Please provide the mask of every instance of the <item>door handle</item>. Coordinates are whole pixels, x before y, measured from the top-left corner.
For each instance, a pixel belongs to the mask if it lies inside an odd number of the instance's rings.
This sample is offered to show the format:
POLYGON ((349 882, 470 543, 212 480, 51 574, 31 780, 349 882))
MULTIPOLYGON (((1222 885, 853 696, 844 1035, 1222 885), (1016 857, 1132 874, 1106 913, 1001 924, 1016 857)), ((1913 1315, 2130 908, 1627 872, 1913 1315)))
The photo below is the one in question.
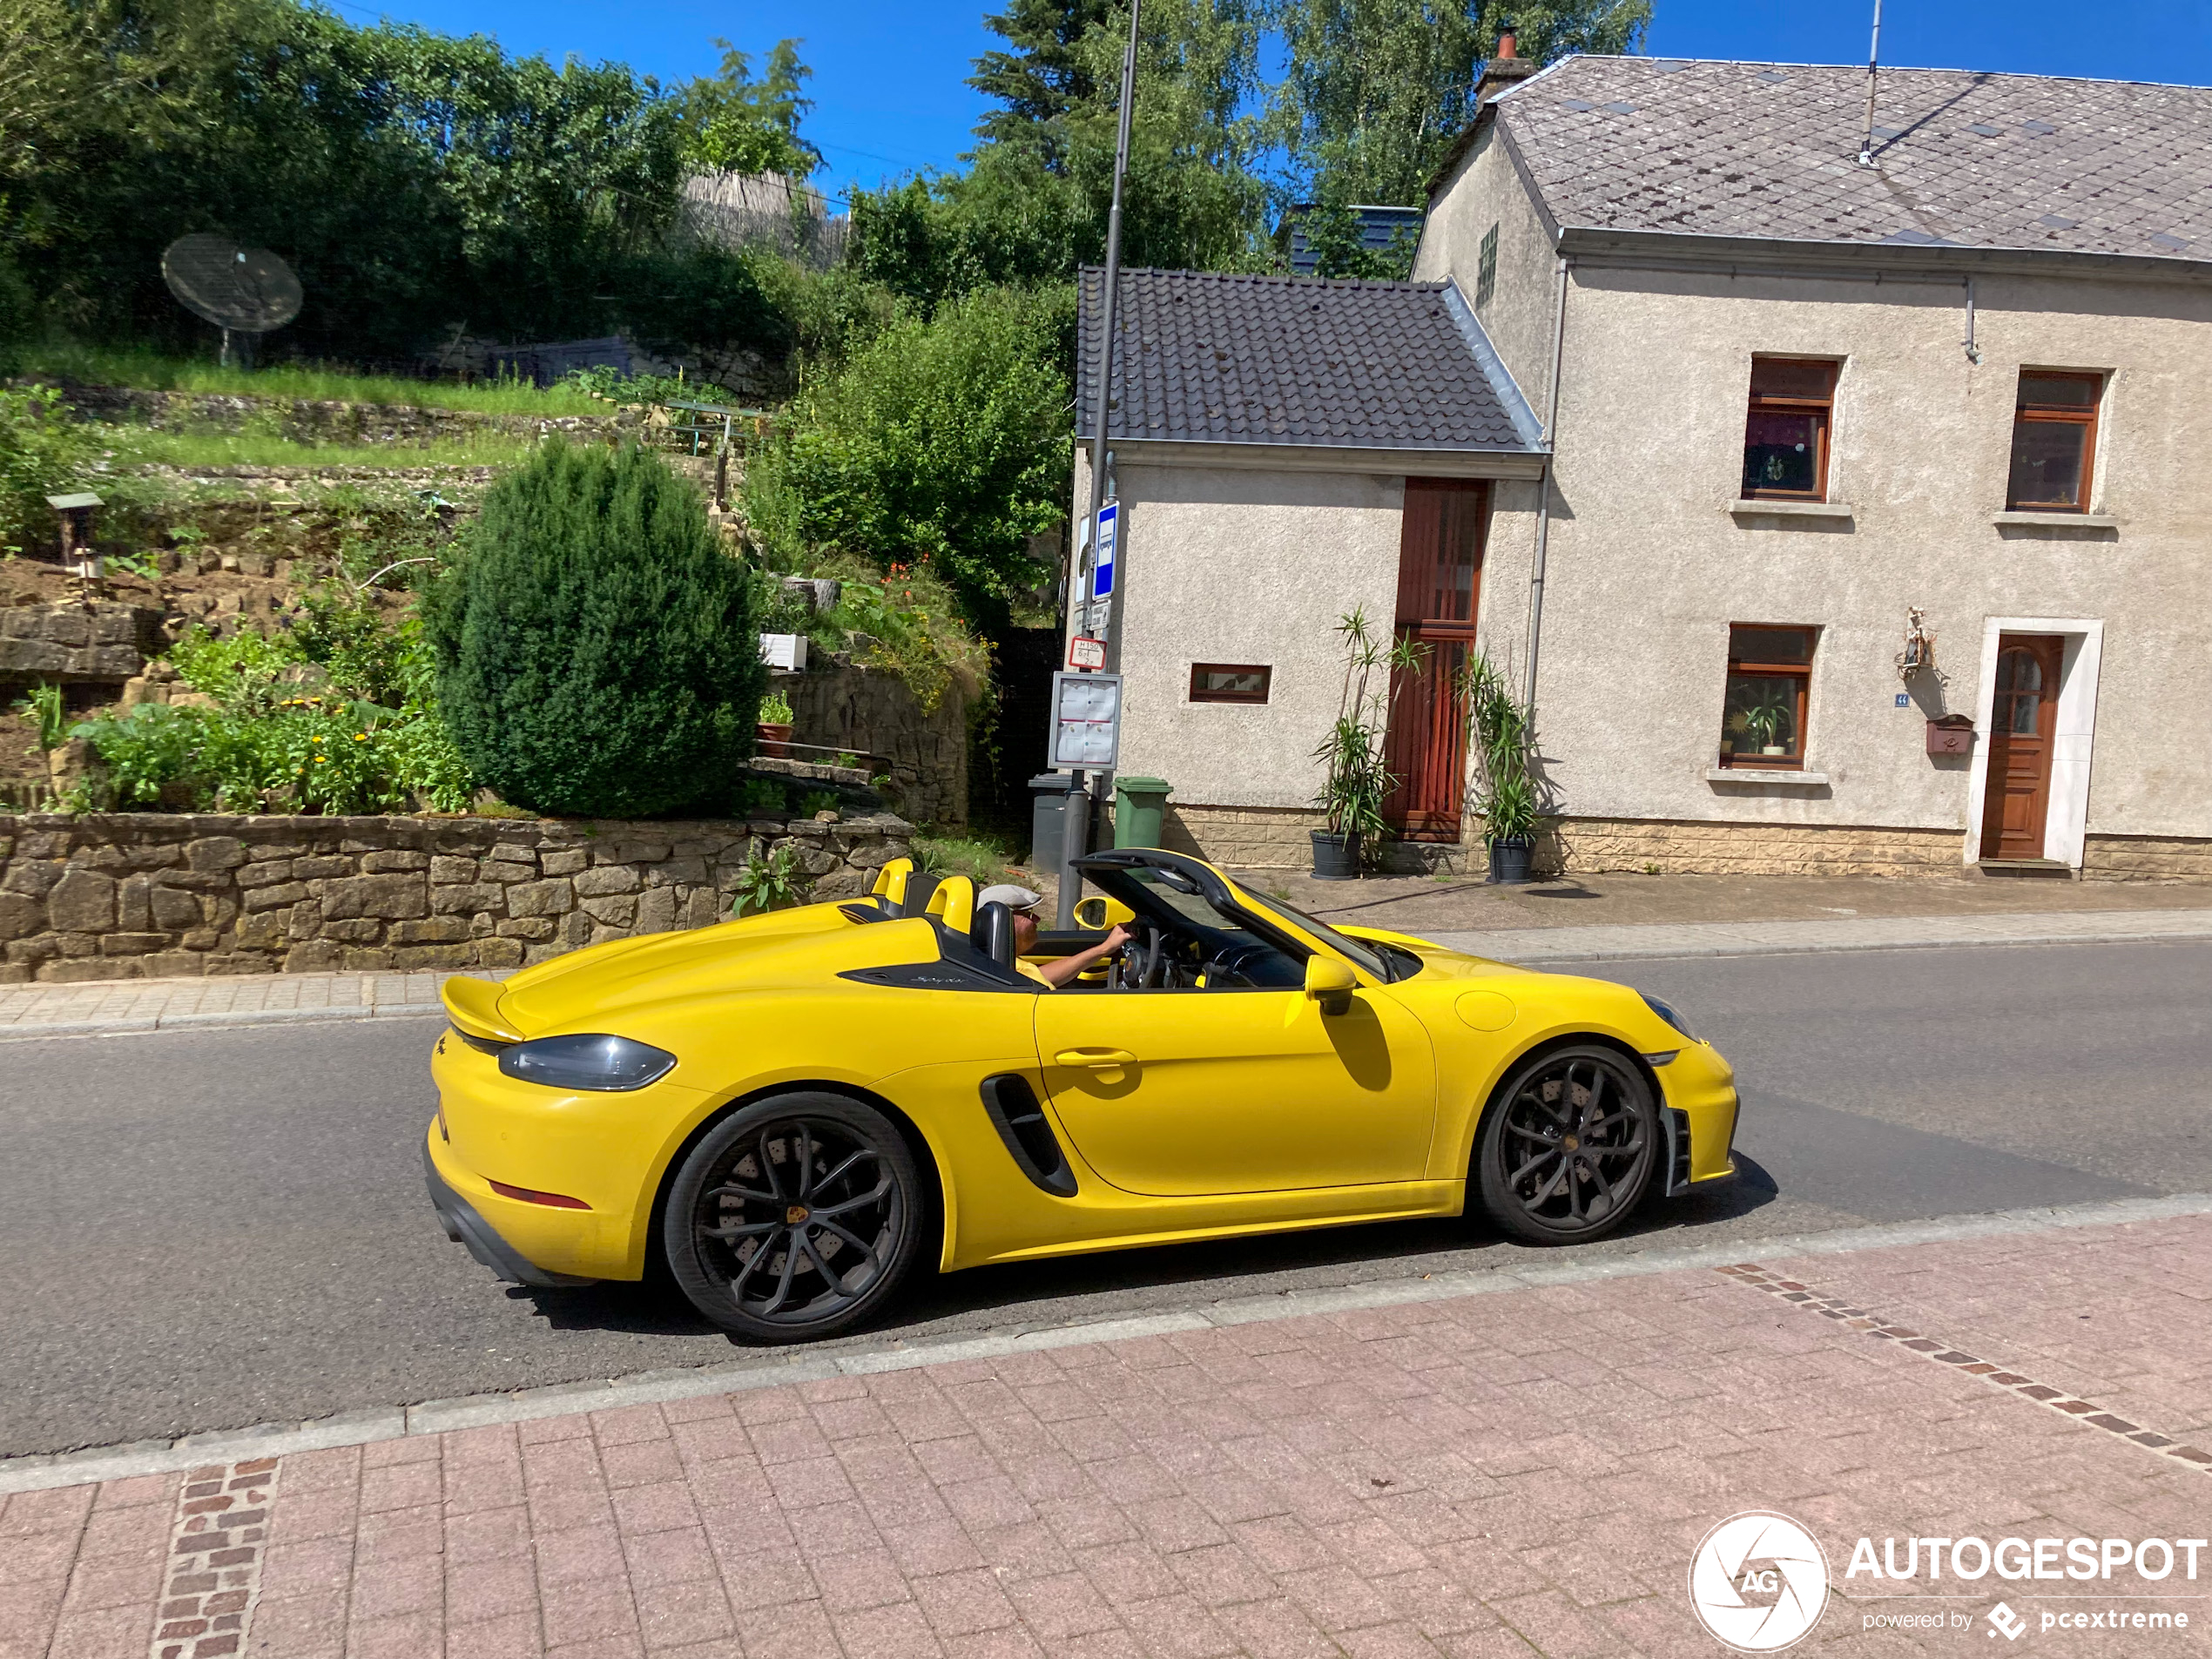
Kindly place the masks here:
POLYGON ((1127 1050, 1100 1049, 1072 1049, 1060 1051, 1054 1055, 1055 1064, 1066 1068, 1103 1069, 1124 1068, 1136 1064, 1136 1056, 1127 1050))

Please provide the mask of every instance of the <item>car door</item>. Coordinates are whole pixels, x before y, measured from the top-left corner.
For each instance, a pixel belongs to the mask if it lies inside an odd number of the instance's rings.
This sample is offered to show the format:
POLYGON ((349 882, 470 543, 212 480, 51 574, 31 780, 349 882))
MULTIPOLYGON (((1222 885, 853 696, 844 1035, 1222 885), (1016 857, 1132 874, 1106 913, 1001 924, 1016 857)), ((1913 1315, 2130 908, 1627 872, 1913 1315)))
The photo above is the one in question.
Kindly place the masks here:
POLYGON ((1163 1196, 1229 1194, 1420 1180, 1433 1133, 1436 1070, 1426 1030, 1383 988, 1360 989, 1335 1014, 1297 988, 1059 991, 1036 998, 1036 1036, 1044 1077, 1055 1114, 1083 1158, 1104 1180, 1130 1193, 1163 1196))

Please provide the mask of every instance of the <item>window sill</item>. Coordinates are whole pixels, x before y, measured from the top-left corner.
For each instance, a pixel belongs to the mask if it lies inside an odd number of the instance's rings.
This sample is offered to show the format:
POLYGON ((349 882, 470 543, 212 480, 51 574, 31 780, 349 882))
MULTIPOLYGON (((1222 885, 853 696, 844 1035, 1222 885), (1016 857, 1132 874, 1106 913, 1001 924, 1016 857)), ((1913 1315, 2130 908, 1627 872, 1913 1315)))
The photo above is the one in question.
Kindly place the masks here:
POLYGON ((2072 529, 2101 531, 2119 529, 2121 522, 2114 516, 2058 511, 2005 510, 1993 516, 1993 523, 2000 528, 2032 528, 2066 530, 2072 529))
POLYGON ((1715 766, 1707 768, 1703 777, 1710 783, 1778 785, 1791 786, 1824 786, 1831 781, 1827 774, 1813 771, 1764 767, 1724 768, 1715 766))
POLYGON ((1853 518, 1853 509, 1844 502, 1780 500, 1741 499, 1731 503, 1727 509, 1734 517, 1772 516, 1847 522, 1853 518))

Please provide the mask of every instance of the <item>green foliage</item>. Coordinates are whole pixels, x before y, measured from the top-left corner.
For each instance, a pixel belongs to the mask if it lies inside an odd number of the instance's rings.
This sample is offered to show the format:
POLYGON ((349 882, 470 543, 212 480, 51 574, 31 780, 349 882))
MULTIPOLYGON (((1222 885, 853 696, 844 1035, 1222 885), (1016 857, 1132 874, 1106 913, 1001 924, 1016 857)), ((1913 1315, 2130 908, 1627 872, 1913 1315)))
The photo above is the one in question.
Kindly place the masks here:
POLYGON ((746 816, 762 818, 780 817, 788 811, 788 791, 783 784, 770 779, 752 779, 745 781, 742 797, 743 811, 746 816))
POLYGON ((910 846, 919 870, 940 879, 951 875, 967 875, 981 888, 1008 880, 1015 873, 1009 849, 997 841, 977 835, 917 834, 910 846))
MULTIPOLYGON (((122 426, 95 429, 123 466, 165 466, 194 469, 232 467, 389 468, 395 454, 389 445, 315 444, 266 431, 199 432, 122 426)), ((511 465, 522 460, 533 446, 530 438, 497 432, 476 432, 460 438, 445 438, 406 450, 407 464, 416 467, 475 467, 511 465)))
POLYGON ((1462 671, 1462 691, 1466 700, 1478 776, 1473 809, 1485 819, 1485 839, 1524 838, 1534 834, 1541 826, 1541 802, 1534 772, 1534 736, 1526 705, 1514 697, 1502 673, 1484 656, 1476 654, 1462 671))
POLYGON ((36 308, 30 289, 5 253, 0 250, 0 375, 14 374, 22 366, 34 332, 36 308))
POLYGON ((994 292, 949 303, 929 322, 908 317, 894 323, 846 365, 807 382, 769 446, 747 466, 745 502, 747 523, 787 568, 842 550, 885 566, 927 561, 972 621, 1003 617, 1012 597, 1049 573, 1028 555, 1027 539, 1064 516, 1069 474, 1066 380, 1039 346, 1035 303, 1018 294, 994 292))
MULTIPOLYGON (((1418 246, 1418 235, 1401 226, 1386 248, 1372 248, 1364 244, 1359 217, 1350 205, 1339 201, 1325 201, 1305 206, 1298 221, 1315 261, 1314 273, 1317 277, 1399 280, 1408 278, 1418 246)), ((1339 189, 1337 180, 1324 181, 1334 192, 1339 189)))
POLYGON ((758 723, 790 725, 793 718, 793 710, 787 698, 780 690, 770 691, 759 703, 756 718, 758 723))
POLYGON ((734 877, 732 917, 742 917, 749 907, 761 914, 801 903, 808 885, 799 871, 796 850, 789 842, 777 848, 772 855, 764 853, 757 839, 752 845, 751 855, 734 877))
POLYGON ((280 675, 305 658, 292 637, 243 629, 229 637, 218 637, 202 625, 194 624, 172 646, 168 658, 187 686, 213 698, 229 713, 249 717, 270 711, 280 698, 280 675))
POLYGON ((42 681, 13 705, 16 710, 36 721, 37 746, 41 752, 51 752, 63 742, 68 723, 62 689, 58 684, 42 681))
POLYGON ((840 806, 840 799, 834 791, 816 790, 807 792, 801 797, 799 812, 800 817, 812 819, 823 812, 838 812, 840 806))
POLYGON ((680 371, 677 376, 625 374, 610 365, 597 365, 570 370, 561 383, 588 395, 624 405, 653 405, 677 401, 735 405, 740 401, 737 395, 715 382, 686 378, 680 371))
POLYGON ((1267 19, 1281 34, 1287 57, 1285 74, 1269 98, 1266 136, 1283 152, 1299 197, 1339 206, 1359 203, 1420 206, 1426 200, 1426 180, 1450 144, 1474 118, 1473 98, 1480 68, 1506 18, 1516 24, 1521 54, 1548 63, 1568 53, 1621 54, 1636 50, 1650 19, 1650 0, 1555 0, 1547 4, 1502 4, 1492 0, 1266 0, 1267 19))
POLYGON ((438 657, 438 706, 474 774, 505 799, 548 813, 608 817, 648 816, 726 801, 745 755, 765 678, 745 571, 722 550, 696 492, 645 450, 579 449, 555 442, 492 489, 456 570, 426 595, 426 622, 438 657))
POLYGON ((1325 811, 1330 834, 1359 837, 1364 856, 1372 856, 1389 831, 1382 809, 1399 781, 1384 763, 1386 741, 1396 687, 1420 667, 1427 649, 1408 638, 1386 641, 1377 635, 1361 607, 1341 617, 1336 631, 1344 644, 1345 663, 1339 711, 1328 735, 1313 753, 1324 765, 1324 783, 1315 804, 1325 811))
POLYGON ((140 347, 47 339, 34 344, 23 356, 26 373, 79 383, 197 394, 354 403, 379 407, 442 409, 546 417, 604 415, 604 409, 563 384, 541 389, 531 381, 504 376, 473 382, 428 381, 356 374, 339 368, 309 363, 279 363, 259 368, 219 365, 211 358, 182 356, 140 347))
POLYGON ((813 72, 799 60, 796 39, 782 39, 771 50, 759 80, 752 79, 750 57, 718 37, 713 43, 724 50, 718 76, 696 79, 685 89, 683 102, 688 127, 686 154, 710 171, 748 174, 772 172, 802 178, 822 165, 819 149, 799 136, 799 124, 813 103, 800 95, 802 84, 813 72))
POLYGON ((16 391, 0 386, 0 552, 18 552, 33 546, 52 544, 57 536, 55 515, 44 498, 82 487, 98 455, 97 440, 91 428, 72 420, 55 391, 40 386, 16 391))

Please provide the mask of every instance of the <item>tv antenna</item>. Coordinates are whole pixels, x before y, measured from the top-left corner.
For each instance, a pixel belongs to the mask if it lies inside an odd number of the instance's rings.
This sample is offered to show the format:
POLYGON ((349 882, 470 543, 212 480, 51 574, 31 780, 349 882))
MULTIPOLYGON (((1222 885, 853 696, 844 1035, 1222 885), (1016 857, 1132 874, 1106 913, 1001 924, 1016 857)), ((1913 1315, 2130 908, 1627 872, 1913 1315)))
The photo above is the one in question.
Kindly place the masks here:
POLYGON ((171 292, 185 308, 222 331, 221 363, 229 366, 235 352, 244 365, 250 368, 257 335, 284 327, 297 317, 304 300, 300 280, 279 255, 264 248, 244 248, 226 237, 198 233, 173 241, 162 255, 162 273, 171 292))
POLYGON ((1860 166, 1870 167, 1875 165, 1873 152, 1877 90, 1878 72, 1878 51, 1882 6, 1881 0, 1874 0, 1871 36, 1869 57, 1865 132, 1858 162, 1860 166))

